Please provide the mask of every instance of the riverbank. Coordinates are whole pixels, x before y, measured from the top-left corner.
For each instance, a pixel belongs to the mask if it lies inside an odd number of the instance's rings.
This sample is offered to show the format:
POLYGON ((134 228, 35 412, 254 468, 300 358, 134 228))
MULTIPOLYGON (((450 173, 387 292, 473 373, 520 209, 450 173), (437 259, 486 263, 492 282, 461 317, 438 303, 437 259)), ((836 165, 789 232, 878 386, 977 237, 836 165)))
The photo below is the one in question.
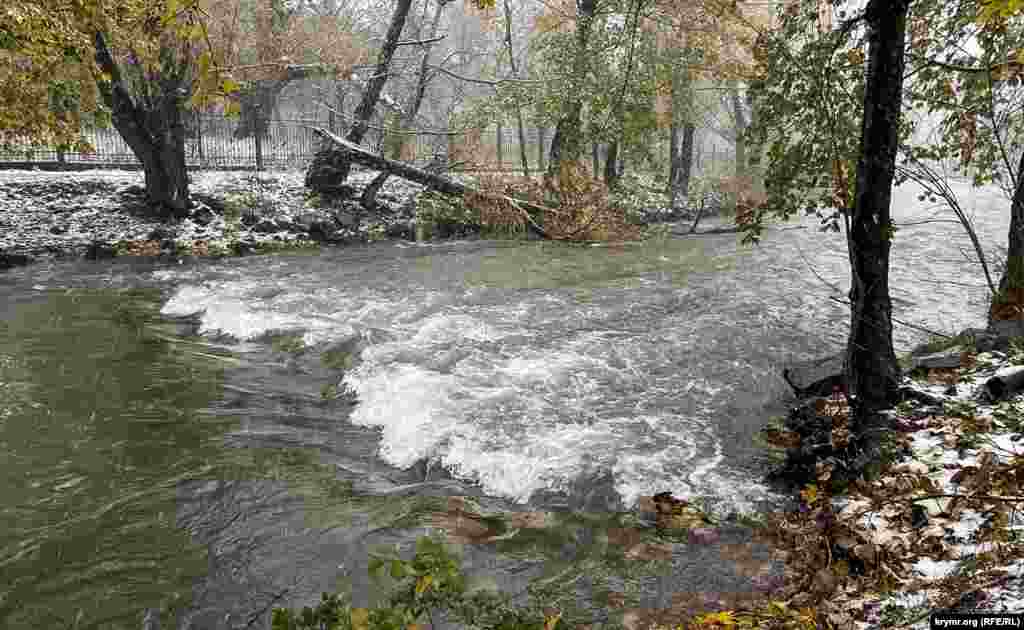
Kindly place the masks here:
MULTIPOLYGON (((308 194, 303 171, 248 172, 242 171, 199 171, 192 173, 190 190, 194 205, 185 219, 168 223, 155 217, 146 203, 142 172, 119 170, 48 171, 36 170, 0 170, 0 270, 48 259, 103 259, 121 256, 147 256, 174 260, 190 257, 227 256, 298 248, 365 243, 386 238, 417 239, 416 218, 417 197, 425 187, 392 176, 376 194, 374 210, 368 211, 357 202, 363 190, 377 174, 355 165, 348 181, 352 196, 338 208, 320 208, 318 197, 308 194)), ((665 222, 669 216, 656 207, 639 218, 646 223, 665 222)), ((706 219, 712 231, 736 231, 713 216, 706 219)), ((689 219, 665 228, 666 233, 689 232, 689 219)), ((452 173, 451 177, 468 183, 474 180, 470 175, 452 173)))
MULTIPOLYGON (((361 216, 352 210, 330 211, 318 208, 305 194, 301 171, 252 174, 234 171, 202 171, 191 174, 194 206, 185 220, 167 223, 153 216, 145 201, 142 172, 109 170, 58 172, 30 170, 0 170, 0 269, 29 263, 35 260, 57 258, 110 258, 121 255, 175 257, 220 256, 333 243, 360 242, 406 229, 414 211, 410 201, 423 188, 392 178, 380 193, 378 211, 361 216)), ((352 183, 365 185, 374 174, 358 170, 352 174, 352 183)))
MULTIPOLYGON (((801 511, 772 521, 771 536, 787 566, 787 584, 778 595, 794 607, 810 606, 837 628, 868 630, 895 628, 928 629, 930 613, 982 611, 1024 612, 1024 519, 1019 508, 1024 499, 1024 403, 1019 395, 993 401, 986 384, 995 376, 1024 363, 1024 345, 1011 345, 1004 351, 979 352, 972 338, 960 336, 928 362, 917 356, 937 347, 922 348, 901 359, 911 376, 904 381, 925 403, 908 401, 887 412, 896 430, 887 446, 894 459, 872 482, 855 482, 843 496, 828 497, 819 489, 827 485, 830 471, 819 465, 817 483, 801 490, 801 511)), ((838 439, 850 410, 845 400, 822 400, 818 409, 833 417, 833 440, 838 439)))

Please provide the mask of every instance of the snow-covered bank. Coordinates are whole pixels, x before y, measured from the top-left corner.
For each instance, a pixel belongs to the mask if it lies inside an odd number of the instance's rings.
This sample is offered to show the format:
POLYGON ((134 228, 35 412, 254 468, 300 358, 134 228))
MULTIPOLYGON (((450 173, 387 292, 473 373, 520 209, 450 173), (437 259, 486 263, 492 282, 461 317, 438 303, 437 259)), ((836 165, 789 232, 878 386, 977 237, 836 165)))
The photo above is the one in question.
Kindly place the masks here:
MULTIPOLYGON (((802 493, 801 513, 784 516, 772 538, 785 549, 783 555, 791 573, 784 591, 793 607, 814 606, 838 628, 877 629, 901 628, 928 629, 930 613, 983 611, 1024 612, 1024 456, 1024 396, 996 402, 988 398, 984 385, 998 370, 1024 363, 1024 348, 976 354, 965 347, 954 368, 919 370, 907 384, 942 403, 931 405, 907 402, 888 412, 897 428, 892 446, 903 455, 875 481, 854 483, 846 496, 825 497, 816 485, 807 486, 802 493)), ((824 409, 838 421, 850 408, 838 399, 824 409)), ((819 466, 818 479, 824 487, 830 472, 819 466)))
MULTIPOLYGON (((192 174, 191 192, 196 203, 189 217, 176 223, 164 223, 147 211, 142 189, 143 173, 136 171, 106 170, 55 172, 32 170, 1 170, 0 175, 0 258, 6 257, 13 264, 48 257, 107 257, 118 254, 155 255, 217 254, 313 244, 311 224, 321 221, 320 211, 307 201, 301 171, 253 174, 235 171, 201 171, 192 174)), ((385 234, 392 225, 408 221, 412 199, 423 187, 392 178, 380 193, 379 212, 365 214, 360 221, 334 221, 326 240, 348 242, 365 240, 372 234, 385 234)), ((356 169, 350 178, 354 186, 364 186, 374 174, 356 169)))

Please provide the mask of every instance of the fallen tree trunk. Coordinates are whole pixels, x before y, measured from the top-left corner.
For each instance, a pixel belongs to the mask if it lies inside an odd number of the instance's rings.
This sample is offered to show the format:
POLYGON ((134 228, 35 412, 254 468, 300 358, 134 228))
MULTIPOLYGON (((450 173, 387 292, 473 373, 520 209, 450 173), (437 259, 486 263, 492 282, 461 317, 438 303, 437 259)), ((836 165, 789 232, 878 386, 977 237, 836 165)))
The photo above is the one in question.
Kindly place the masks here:
POLYGON ((998 371, 994 376, 987 380, 984 386, 986 392, 991 400, 995 401, 1011 397, 1024 389, 1024 366, 1012 366, 998 371))
POLYGON ((534 219, 533 214, 560 213, 556 210, 504 195, 497 195, 472 188, 437 174, 426 171, 401 162, 389 159, 366 150, 322 128, 316 127, 309 127, 313 132, 335 145, 338 149, 346 152, 351 161, 375 170, 382 171, 409 181, 424 185, 443 194, 462 197, 466 193, 503 201, 520 211, 529 230, 546 239, 552 239, 534 219))

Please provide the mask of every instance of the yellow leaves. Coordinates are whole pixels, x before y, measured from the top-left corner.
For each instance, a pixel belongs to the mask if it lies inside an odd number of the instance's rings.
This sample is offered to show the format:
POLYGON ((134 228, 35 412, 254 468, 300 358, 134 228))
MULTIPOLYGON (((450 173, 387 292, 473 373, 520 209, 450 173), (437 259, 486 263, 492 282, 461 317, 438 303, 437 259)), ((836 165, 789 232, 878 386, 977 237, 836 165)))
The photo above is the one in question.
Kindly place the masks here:
POLYGON ((424 575, 417 579, 415 590, 416 595, 421 595, 429 589, 433 583, 434 579, 433 576, 428 574, 429 575, 424 575))
POLYGON ((711 613, 698 616, 696 620, 701 627, 714 628, 735 628, 737 624, 734 613, 730 611, 723 611, 715 613, 711 613))
POLYGON ((816 501, 819 496, 818 488, 816 484, 810 484, 800 491, 800 495, 804 502, 811 506, 816 501))
POLYGON ((226 77, 222 79, 220 86, 221 92, 226 95, 230 95, 236 92, 240 89, 240 85, 230 77, 226 77))
POLYGON ((561 617, 561 612, 555 612, 554 614, 546 615, 544 623, 544 630, 554 630, 554 629, 561 617))
POLYGON ((979 11, 976 17, 976 22, 981 26, 988 29, 992 29, 1000 27, 1005 20, 1024 11, 1024 0, 983 0, 980 4, 979 11))
POLYGON ((864 52, 859 48, 854 48, 849 50, 846 54, 847 60, 851 65, 858 66, 862 65, 864 61, 864 52))
POLYGON ((352 608, 350 615, 350 619, 353 629, 354 630, 369 630, 369 609, 365 608, 352 608))

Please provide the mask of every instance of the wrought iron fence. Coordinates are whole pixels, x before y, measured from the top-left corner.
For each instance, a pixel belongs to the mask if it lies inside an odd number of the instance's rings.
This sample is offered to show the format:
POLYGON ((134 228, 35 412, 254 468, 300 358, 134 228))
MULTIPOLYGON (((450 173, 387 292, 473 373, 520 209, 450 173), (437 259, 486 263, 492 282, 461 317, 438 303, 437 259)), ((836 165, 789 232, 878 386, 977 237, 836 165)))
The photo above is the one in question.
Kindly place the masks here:
MULTIPOLYGON (((186 166, 190 169, 279 169, 304 168, 315 154, 319 144, 311 127, 328 125, 321 119, 270 120, 266 124, 265 134, 239 134, 243 124, 241 119, 215 114, 196 114, 186 117, 186 166)), ((0 166, 28 166, 80 168, 112 167, 139 168, 139 161, 114 127, 84 127, 81 133, 94 149, 91 153, 63 152, 53 147, 27 141, 0 141, 0 166)), ((518 141, 506 126, 499 151, 493 128, 479 135, 476 144, 465 145, 467 138, 451 136, 441 143, 429 134, 416 136, 406 142, 412 145, 412 162, 429 162, 437 150, 448 150, 450 163, 460 164, 459 151, 455 145, 476 146, 468 150, 487 163, 463 166, 471 170, 519 171, 520 167, 518 141)), ((550 139, 531 128, 527 134, 527 151, 529 167, 534 174, 543 170, 550 139)), ((363 144, 376 151, 386 150, 388 132, 373 126, 363 144)), ((710 152, 696 151, 694 164, 696 168, 719 162, 724 155, 713 146, 710 152)))

